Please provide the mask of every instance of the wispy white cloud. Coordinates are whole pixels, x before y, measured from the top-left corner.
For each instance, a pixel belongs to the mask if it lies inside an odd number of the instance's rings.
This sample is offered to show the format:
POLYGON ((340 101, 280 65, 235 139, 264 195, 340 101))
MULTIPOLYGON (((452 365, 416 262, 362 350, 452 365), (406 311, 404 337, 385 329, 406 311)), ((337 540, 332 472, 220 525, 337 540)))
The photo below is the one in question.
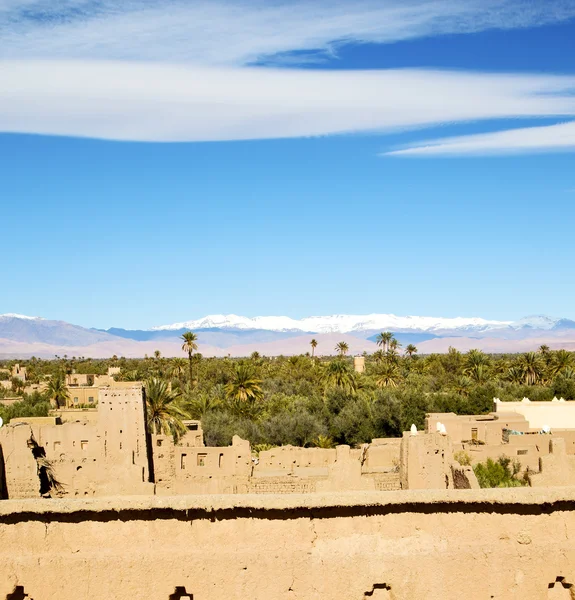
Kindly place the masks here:
POLYGON ((559 151, 575 151, 575 121, 548 126, 520 128, 489 133, 445 138, 420 142, 413 146, 386 153, 387 155, 404 156, 411 157, 436 156, 481 155, 529 153, 559 151))
POLYGON ((498 75, 418 70, 354 71, 289 70, 285 69, 193 67, 152 63, 135 63, 79 61, 2 61, 0 65, 0 131, 81 136, 116 140, 175 141, 238 140, 311 136, 344 133, 385 131, 449 123, 516 117, 575 116, 575 77, 498 75))
POLYGON ((333 54, 346 42, 393 42, 425 36, 533 26, 575 17, 575 0, 547 0, 533 3, 522 0, 13 0, 0 0, 0 131, 94 137, 114 140, 185 141, 257 139, 381 131, 430 126, 444 123, 520 117, 575 116, 575 79, 566 77, 496 75, 415 70, 367 72, 275 70, 272 65, 297 65, 333 54), (256 69, 246 66, 255 63, 267 65, 256 69))
POLYGON ((241 65, 295 51, 329 52, 344 42, 393 42, 425 36, 478 31, 493 28, 525 27, 564 20, 575 16, 575 2, 571 0, 550 0, 531 2, 518 0, 169 0, 0 0, 0 58, 40 58, 154 60, 189 62, 205 65, 241 65))

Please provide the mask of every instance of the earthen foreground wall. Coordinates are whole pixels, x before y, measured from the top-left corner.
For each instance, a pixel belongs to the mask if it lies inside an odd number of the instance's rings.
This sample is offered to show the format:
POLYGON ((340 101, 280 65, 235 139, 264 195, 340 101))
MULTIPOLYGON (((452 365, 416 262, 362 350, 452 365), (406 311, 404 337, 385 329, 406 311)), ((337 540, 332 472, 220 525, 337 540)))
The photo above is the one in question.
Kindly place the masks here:
POLYGON ((34 600, 166 600, 186 595, 196 600, 359 600, 369 598, 403 600, 500 600, 513 599, 530 600, 569 599, 575 578, 575 488, 539 490, 525 489, 445 491, 359 492, 326 495, 153 497, 63 500, 8 500, 0 503, 0 598, 7 598, 16 589, 34 600))

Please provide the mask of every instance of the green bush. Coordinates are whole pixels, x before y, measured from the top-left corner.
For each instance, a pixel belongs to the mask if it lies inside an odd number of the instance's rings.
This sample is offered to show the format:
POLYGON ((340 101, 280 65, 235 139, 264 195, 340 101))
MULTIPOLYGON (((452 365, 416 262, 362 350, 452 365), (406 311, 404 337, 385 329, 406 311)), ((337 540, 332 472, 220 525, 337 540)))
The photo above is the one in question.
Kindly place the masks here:
POLYGON ((492 488, 519 487, 528 485, 527 477, 519 478, 519 474, 521 470, 521 464, 517 461, 513 461, 507 457, 502 456, 496 461, 490 458, 484 463, 479 463, 473 467, 474 472, 481 488, 492 488))

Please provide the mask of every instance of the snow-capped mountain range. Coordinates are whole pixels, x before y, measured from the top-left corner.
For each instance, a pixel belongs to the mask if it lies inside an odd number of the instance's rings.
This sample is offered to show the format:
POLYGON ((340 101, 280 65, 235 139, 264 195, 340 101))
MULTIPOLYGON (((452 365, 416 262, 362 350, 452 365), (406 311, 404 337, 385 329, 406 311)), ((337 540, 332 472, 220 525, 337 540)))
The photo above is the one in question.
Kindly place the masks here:
POLYGON ((390 314, 348 315, 317 316, 298 319, 282 316, 255 317, 251 318, 230 314, 228 315, 210 315, 200 319, 181 322, 152 328, 153 331, 166 331, 186 329, 194 330, 211 329, 262 330, 282 332, 331 333, 344 333, 381 330, 400 331, 436 332, 453 331, 482 332, 506 328, 519 329, 525 327, 541 329, 551 329, 563 320, 540 316, 528 317, 517 322, 489 320, 481 318, 470 318, 460 317, 450 318, 409 316, 403 317, 390 314))
POLYGON ((377 349, 376 336, 380 331, 391 331, 402 345, 416 343, 420 353, 445 352, 452 346, 462 350, 477 348, 492 352, 518 352, 537 349, 542 343, 554 348, 575 349, 575 321, 544 316, 533 316, 515 321, 503 321, 460 317, 452 318, 408 316, 404 317, 388 314, 318 316, 298 319, 283 316, 247 317, 233 315, 213 315, 198 319, 160 326, 151 329, 131 330, 116 327, 106 330, 90 329, 65 322, 16 314, 0 315, 0 357, 4 358, 36 356, 49 358, 55 355, 105 357, 114 355, 130 357, 139 357, 152 354, 159 349, 164 356, 181 356, 181 334, 187 329, 197 333, 200 352, 206 356, 246 356, 256 351, 269 356, 299 354, 309 351, 309 343, 313 336, 318 342, 318 354, 333 354, 336 342, 347 341, 351 353, 372 352, 377 349))

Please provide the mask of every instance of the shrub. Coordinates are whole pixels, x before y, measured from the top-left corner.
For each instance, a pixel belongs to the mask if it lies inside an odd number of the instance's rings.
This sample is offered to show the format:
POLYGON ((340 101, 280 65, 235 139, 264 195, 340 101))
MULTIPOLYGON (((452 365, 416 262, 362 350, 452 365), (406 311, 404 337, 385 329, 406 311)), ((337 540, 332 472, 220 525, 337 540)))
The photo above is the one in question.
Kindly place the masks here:
POLYGON ((502 456, 496 461, 490 458, 484 463, 479 463, 473 467, 474 472, 481 488, 489 488, 518 487, 527 485, 528 481, 526 477, 520 479, 518 476, 522 467, 518 461, 513 461, 507 457, 502 456))
POLYGON ((461 466, 470 466, 471 464, 471 458, 469 454, 467 452, 463 451, 459 451, 455 453, 454 454, 454 460, 458 462, 461 466))

